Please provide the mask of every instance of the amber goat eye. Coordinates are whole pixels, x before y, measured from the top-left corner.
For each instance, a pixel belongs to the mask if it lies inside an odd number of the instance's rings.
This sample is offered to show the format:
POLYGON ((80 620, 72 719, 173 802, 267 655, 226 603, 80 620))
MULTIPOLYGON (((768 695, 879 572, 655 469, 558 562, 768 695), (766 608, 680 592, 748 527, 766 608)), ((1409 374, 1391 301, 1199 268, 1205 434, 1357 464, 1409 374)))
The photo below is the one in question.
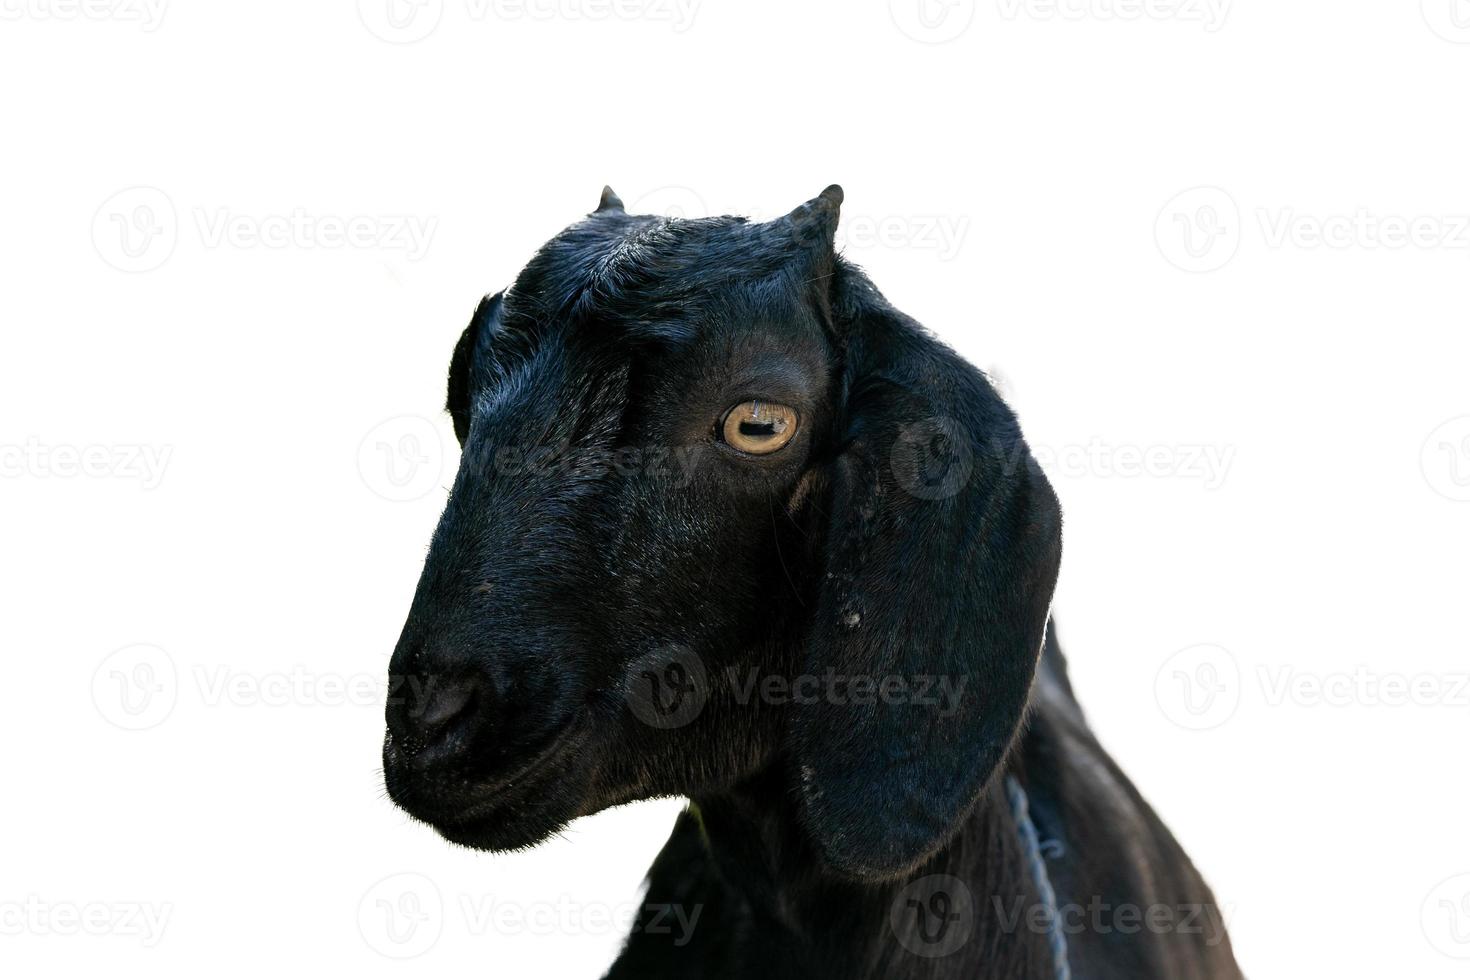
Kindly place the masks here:
POLYGON ((722 435, 725 442, 737 450, 754 455, 763 455, 775 452, 789 443, 796 433, 798 426, 798 416, 793 408, 778 403, 755 400, 736 405, 726 414, 722 427, 722 435))

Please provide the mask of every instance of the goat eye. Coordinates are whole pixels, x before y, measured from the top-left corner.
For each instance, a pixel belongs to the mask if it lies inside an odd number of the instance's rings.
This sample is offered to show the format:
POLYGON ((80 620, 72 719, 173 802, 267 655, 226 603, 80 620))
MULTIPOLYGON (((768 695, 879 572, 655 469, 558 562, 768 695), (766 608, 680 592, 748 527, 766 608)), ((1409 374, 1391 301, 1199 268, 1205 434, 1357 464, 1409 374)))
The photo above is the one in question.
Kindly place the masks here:
POLYGON ((793 408, 781 404, 755 400, 736 405, 726 414, 722 428, 722 435, 725 442, 736 449, 754 455, 765 455, 781 449, 791 441, 798 429, 798 416, 793 408))

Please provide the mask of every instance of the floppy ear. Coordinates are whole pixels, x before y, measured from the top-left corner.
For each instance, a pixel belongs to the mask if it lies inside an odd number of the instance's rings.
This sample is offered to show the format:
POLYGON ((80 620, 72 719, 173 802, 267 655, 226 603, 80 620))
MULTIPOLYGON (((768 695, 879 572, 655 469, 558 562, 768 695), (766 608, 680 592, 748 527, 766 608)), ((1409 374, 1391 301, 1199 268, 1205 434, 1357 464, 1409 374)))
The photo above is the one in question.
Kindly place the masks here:
POLYGON ((482 299, 468 325, 457 342, 452 356, 447 385, 446 408, 451 415, 457 439, 462 446, 468 434, 471 396, 474 387, 472 369, 478 352, 494 333, 499 321, 503 291, 482 299))
POLYGON ((832 870, 861 879, 881 879, 911 870, 949 840, 1007 754, 1024 717, 1060 561, 1060 506, 1030 454, 1013 415, 979 372, 890 306, 861 274, 844 265, 834 287, 834 330, 845 342, 843 429, 832 471, 825 562, 803 669, 809 675, 847 677, 846 697, 818 697, 795 707, 791 730, 804 826, 832 870))

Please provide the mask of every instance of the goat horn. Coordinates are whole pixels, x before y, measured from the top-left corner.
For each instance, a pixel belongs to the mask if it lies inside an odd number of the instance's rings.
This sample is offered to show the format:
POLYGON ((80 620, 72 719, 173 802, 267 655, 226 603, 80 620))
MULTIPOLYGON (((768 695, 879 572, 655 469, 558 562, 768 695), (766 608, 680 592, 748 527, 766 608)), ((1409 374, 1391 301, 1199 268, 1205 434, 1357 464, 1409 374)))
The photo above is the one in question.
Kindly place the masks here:
POLYGON ((837 183, 829 186, 817 197, 799 206, 782 220, 791 230, 796 241, 803 246, 825 246, 829 248, 833 245, 844 196, 843 190, 837 183))
POLYGON ((624 211, 624 205, 622 201, 610 186, 604 186, 599 203, 595 213, 599 213, 607 211, 624 211))

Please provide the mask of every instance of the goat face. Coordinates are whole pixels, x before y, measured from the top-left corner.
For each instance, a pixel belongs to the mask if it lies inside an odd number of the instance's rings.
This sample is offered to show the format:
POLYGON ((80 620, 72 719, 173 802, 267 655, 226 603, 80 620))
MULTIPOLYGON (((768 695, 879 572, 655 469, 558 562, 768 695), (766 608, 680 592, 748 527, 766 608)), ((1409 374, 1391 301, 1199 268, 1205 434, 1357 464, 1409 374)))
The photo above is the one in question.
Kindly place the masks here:
POLYGON ((714 792, 776 765, 784 770, 816 848, 833 870, 859 877, 887 876, 912 866, 944 842, 1007 748, 1019 723, 1039 650, 1058 556, 1058 512, 1008 413, 981 376, 891 308, 832 248, 842 191, 834 187, 782 219, 757 225, 738 218, 680 220, 628 215, 609 190, 599 209, 546 244, 507 291, 484 300, 454 351, 447 402, 462 449, 460 467, 393 659, 383 763, 391 798, 453 842, 501 850, 534 845, 576 817, 636 798, 714 792), (819 678, 867 678, 866 691, 927 676, 947 682, 952 704, 836 696, 819 678))

